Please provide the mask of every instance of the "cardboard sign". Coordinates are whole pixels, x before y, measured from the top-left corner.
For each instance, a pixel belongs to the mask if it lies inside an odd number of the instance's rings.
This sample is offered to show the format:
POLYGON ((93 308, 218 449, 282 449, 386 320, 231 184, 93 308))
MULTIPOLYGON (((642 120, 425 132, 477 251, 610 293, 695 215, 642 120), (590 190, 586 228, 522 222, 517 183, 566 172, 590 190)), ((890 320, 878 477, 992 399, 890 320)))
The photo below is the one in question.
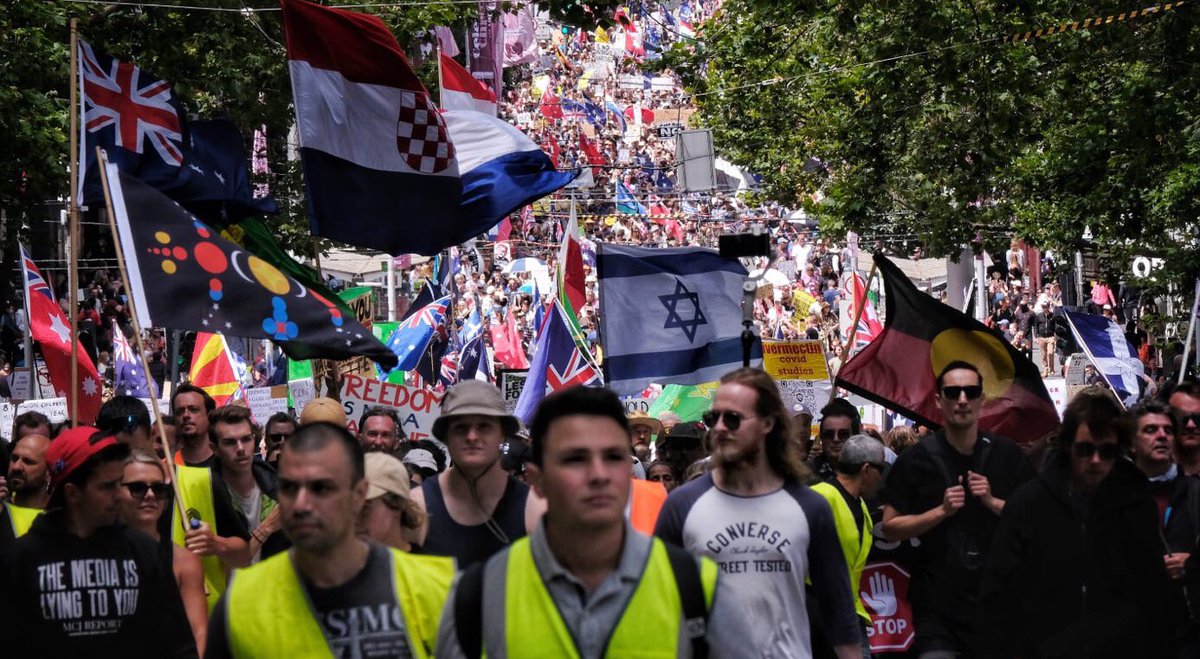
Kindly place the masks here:
POLYGON ((16 404, 6 401, 0 403, 0 438, 7 441, 11 440, 13 422, 16 415, 16 404))
POLYGON ((409 440, 432 438, 431 431, 433 422, 440 416, 442 396, 428 389, 409 387, 347 373, 343 381, 340 398, 348 420, 348 428, 356 434, 358 420, 367 407, 384 407, 396 410, 401 420, 402 428, 409 440))
POLYGON ((154 410, 153 405, 157 404, 161 415, 166 416, 171 414, 170 407, 170 402, 165 400, 146 398, 138 398, 146 407, 148 413, 153 424, 157 418, 154 410))
POLYGON ((286 413, 288 408, 286 396, 280 397, 275 396, 272 387, 259 387, 246 389, 246 402, 251 411, 252 418, 257 425, 263 426, 272 415, 281 412, 286 413))
MULTIPOLYGON (((14 418, 27 411, 36 411, 45 415, 53 425, 68 420, 67 398, 63 397, 45 399, 24 401, 18 405, 15 410, 14 418)), ((8 425, 7 430, 11 437, 11 420, 8 425)))
POLYGON ((859 585, 860 595, 872 621, 868 631, 868 638, 872 653, 905 651, 911 647, 915 637, 911 605, 908 599, 910 574, 894 562, 871 563, 864 567, 859 585))
POLYGON ((800 380, 783 380, 776 382, 779 386, 784 404, 787 409, 792 409, 795 404, 802 404, 814 413, 819 410, 829 402, 832 385, 829 380, 804 381, 800 380))
POLYGON ((667 138, 675 138, 684 128, 683 124, 679 122, 665 122, 656 125, 658 137, 666 139, 667 138))
POLYGON ((510 370, 502 369, 497 372, 497 377, 505 407, 508 413, 512 414, 528 377, 528 369, 518 370, 510 370))
POLYGON ((830 376, 823 343, 819 340, 801 340, 797 341, 763 341, 763 369, 778 381, 787 380, 814 381, 822 380, 829 382, 830 376))
POLYGON ((650 407, 655 399, 639 395, 635 396, 621 397, 621 402, 625 405, 626 415, 634 413, 648 414, 650 407))

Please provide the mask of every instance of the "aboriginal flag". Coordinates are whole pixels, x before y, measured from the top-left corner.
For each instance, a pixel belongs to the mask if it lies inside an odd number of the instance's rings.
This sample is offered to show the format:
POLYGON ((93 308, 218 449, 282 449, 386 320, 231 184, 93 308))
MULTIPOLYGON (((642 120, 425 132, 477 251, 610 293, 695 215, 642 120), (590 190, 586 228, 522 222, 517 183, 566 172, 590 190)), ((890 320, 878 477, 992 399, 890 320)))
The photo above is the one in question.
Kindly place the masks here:
POLYGON ((109 165, 107 171, 115 218, 129 276, 128 291, 142 327, 156 326, 276 341, 289 357, 296 360, 318 358, 343 359, 362 354, 389 369, 397 363, 397 356, 352 317, 347 315, 333 302, 242 247, 226 239, 157 190, 109 165))
POLYGON ((1032 441, 1055 429, 1059 422, 1058 415, 1035 366, 999 335, 975 319, 920 292, 893 263, 877 253, 874 258, 885 286, 886 296, 886 326, 880 335, 843 366, 836 380, 837 385, 925 424, 939 427, 943 420, 936 398, 936 375, 950 362, 959 360, 974 364, 983 375, 985 399, 979 422, 980 429, 1022 442, 1032 441))

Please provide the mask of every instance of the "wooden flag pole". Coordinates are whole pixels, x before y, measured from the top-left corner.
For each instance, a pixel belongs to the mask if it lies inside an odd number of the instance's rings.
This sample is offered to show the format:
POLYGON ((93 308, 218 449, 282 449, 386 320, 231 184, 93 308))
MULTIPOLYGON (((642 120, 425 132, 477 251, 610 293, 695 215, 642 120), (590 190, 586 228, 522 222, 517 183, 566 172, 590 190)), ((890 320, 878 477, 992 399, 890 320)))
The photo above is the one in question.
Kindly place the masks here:
MULTIPOLYGON (((108 217, 121 276, 127 288, 129 314, 133 327, 137 354, 149 382, 154 382, 150 375, 142 334, 142 330, 135 305, 135 296, 130 288, 132 283, 129 279, 121 241, 117 228, 110 187, 111 183, 107 174, 107 160, 103 150, 97 147, 97 160, 101 177, 108 217)), ((187 509, 177 475, 174 462, 174 447, 170 446, 167 439, 161 410, 156 399, 151 406, 159 432, 159 437, 166 455, 163 462, 173 487, 180 520, 185 532, 191 530, 187 514, 187 509)))
MULTIPOLYGON (((858 323, 861 317, 864 308, 869 302, 868 293, 877 272, 877 264, 873 262, 867 279, 864 285, 863 299, 861 304, 856 304, 855 314, 849 328, 850 336, 854 337, 858 323)), ((846 349, 846 339, 843 337, 843 358, 841 362, 838 366, 837 372, 833 374, 833 381, 830 396, 827 404, 832 402, 836 398, 837 390, 836 379, 849 357, 845 356, 850 352, 846 349)), ((853 338, 851 338, 851 346, 853 343, 853 338)))
POLYGON ((79 177, 78 136, 78 43, 77 18, 72 18, 70 22, 70 51, 69 63, 70 86, 69 103, 70 107, 69 166, 70 188, 68 202, 68 256, 69 262, 67 299, 72 340, 71 349, 71 380, 69 417, 73 423, 78 423, 79 348, 77 315, 78 311, 77 295, 79 283, 77 250, 79 246, 79 211, 78 186, 79 177))

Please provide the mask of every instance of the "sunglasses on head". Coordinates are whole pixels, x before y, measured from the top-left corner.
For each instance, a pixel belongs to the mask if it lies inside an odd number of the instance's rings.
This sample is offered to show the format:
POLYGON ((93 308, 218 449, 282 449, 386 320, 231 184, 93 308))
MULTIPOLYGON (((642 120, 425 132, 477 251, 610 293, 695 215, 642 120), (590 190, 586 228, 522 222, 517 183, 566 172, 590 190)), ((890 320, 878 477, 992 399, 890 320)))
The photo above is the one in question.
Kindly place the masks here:
POLYGON ((170 490, 170 486, 166 483, 161 481, 157 482, 131 481, 122 483, 133 497, 140 499, 145 498, 148 492, 153 492, 156 498, 161 499, 165 498, 167 494, 170 490))
POLYGON ((843 441, 847 439, 851 436, 851 429, 830 429, 820 431, 819 436, 823 441, 836 440, 841 440, 843 441))
POLYGON ((1101 460, 1108 461, 1114 460, 1118 457, 1119 451, 1118 445, 1114 443, 1097 444, 1093 442, 1075 442, 1072 446, 1072 452, 1077 457, 1085 459, 1090 459, 1093 455, 1098 454, 1101 460))
POLYGON ((745 419, 754 417, 743 417, 740 413, 727 410, 723 411, 713 410, 708 410, 702 417, 703 422, 708 428, 712 429, 716 427, 718 420, 723 420, 725 427, 735 432, 740 426, 741 422, 745 419))
POLYGON ((948 400, 958 400, 961 395, 965 394, 968 400, 975 400, 981 397, 983 393, 983 389, 982 385, 953 386, 942 386, 942 396, 948 400))

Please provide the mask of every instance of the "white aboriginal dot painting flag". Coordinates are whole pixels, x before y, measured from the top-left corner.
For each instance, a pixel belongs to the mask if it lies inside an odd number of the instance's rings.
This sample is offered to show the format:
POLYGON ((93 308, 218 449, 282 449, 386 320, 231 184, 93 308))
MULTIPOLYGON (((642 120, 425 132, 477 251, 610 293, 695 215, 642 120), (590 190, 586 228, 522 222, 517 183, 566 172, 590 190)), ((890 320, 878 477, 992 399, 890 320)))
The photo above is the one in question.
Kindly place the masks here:
POLYGON ((345 315, 337 305, 205 225, 168 197, 110 164, 107 169, 114 213, 129 277, 128 287, 141 325, 220 333, 227 335, 271 340, 278 343, 289 357, 296 360, 317 358, 344 359, 358 355, 368 356, 387 370, 397 363, 396 355, 353 318, 345 315))

